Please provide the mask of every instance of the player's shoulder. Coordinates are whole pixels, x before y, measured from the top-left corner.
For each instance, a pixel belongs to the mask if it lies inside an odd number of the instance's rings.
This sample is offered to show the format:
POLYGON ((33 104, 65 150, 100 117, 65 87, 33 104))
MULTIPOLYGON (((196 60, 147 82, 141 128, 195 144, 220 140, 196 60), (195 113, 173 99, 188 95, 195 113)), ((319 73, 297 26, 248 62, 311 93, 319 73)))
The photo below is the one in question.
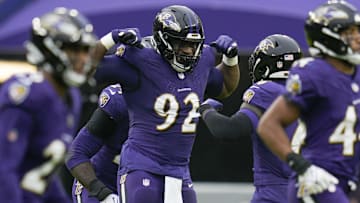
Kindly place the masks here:
POLYGON ((252 103, 257 103, 257 101, 270 101, 280 94, 285 90, 284 85, 282 84, 267 80, 263 80, 256 83, 255 83, 246 90, 243 95, 243 101, 251 104, 252 103))
POLYGON ((307 57, 298 60, 294 62, 291 69, 290 68, 291 73, 296 72, 304 73, 308 73, 312 75, 315 73, 317 74, 326 73, 326 67, 331 66, 323 60, 324 59, 311 57, 307 57))
POLYGON ((112 109, 112 111, 116 110, 118 111, 122 109, 126 109, 126 104, 124 99, 123 96, 122 88, 121 88, 120 84, 113 84, 115 85, 110 85, 103 89, 99 97, 98 106, 103 109, 107 110, 108 109, 112 109))
POLYGON ((204 44, 203 46, 202 53, 202 57, 210 57, 212 58, 216 56, 216 49, 207 44, 204 44))
POLYGON ((335 77, 334 71, 333 67, 323 59, 321 58, 316 58, 310 57, 308 58, 301 59, 295 62, 290 70, 290 72, 288 80, 288 84, 296 84, 305 83, 317 84, 321 86, 322 83, 326 83, 332 80, 329 79, 335 77))
POLYGON ((51 99, 51 96, 47 90, 51 89, 49 86, 50 84, 46 82, 44 77, 42 73, 38 72, 28 73, 15 74, 10 78, 2 85, 1 92, 3 98, 3 102, 13 105, 19 106, 20 105, 29 105, 34 106, 40 102, 44 104, 51 99))

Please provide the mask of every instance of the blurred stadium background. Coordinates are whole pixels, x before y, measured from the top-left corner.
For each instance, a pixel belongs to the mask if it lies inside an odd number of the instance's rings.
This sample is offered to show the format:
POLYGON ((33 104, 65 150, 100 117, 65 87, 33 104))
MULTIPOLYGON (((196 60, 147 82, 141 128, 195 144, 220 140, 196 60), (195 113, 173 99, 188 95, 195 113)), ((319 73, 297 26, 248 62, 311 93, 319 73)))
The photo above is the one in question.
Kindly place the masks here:
MULTIPOLYGON (((102 36, 114 28, 129 27, 139 27, 143 36, 150 35, 152 31, 152 21, 157 11, 163 7, 173 4, 187 5, 198 13, 203 22, 207 43, 215 40, 219 34, 228 34, 237 40, 240 48, 241 82, 236 92, 229 98, 224 101, 225 107, 222 113, 229 115, 238 110, 243 92, 250 84, 247 67, 247 59, 249 54, 261 39, 268 35, 278 33, 289 35, 298 41, 306 56, 307 48, 303 28, 304 21, 309 11, 327 0, 304 0, 300 1, 286 0, 157 0, 150 1, 146 0, 134 0, 128 1, 118 0, 0 0, 0 82, 4 80, 14 72, 30 71, 34 68, 25 63, 23 43, 29 36, 29 28, 32 18, 49 11, 56 7, 61 6, 77 9, 85 14, 93 23, 98 36, 102 36)), ((252 162, 251 141, 250 137, 244 137, 235 142, 221 142, 213 138, 201 121, 198 128, 198 134, 193 151, 191 162, 191 169, 195 187, 198 192, 199 203, 211 203, 215 202, 232 203, 249 202, 253 190, 252 181, 252 162)), ((96 96, 100 88, 91 88, 83 87, 85 102, 82 123, 85 122, 96 105, 97 98, 96 96)), ((360 0, 347 0, 358 8, 360 8, 360 0)))

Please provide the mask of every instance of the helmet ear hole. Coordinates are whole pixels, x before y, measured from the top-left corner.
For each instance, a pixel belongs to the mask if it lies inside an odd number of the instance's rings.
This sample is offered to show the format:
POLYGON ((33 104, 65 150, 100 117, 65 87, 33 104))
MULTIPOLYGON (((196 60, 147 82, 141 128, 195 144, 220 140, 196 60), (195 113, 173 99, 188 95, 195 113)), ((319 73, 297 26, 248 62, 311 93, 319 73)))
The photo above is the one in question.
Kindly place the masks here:
POLYGON ((254 83, 260 80, 279 79, 286 79, 288 75, 287 73, 291 66, 293 62, 301 57, 301 52, 300 48, 298 44, 295 40, 288 36, 279 34, 274 34, 276 35, 271 35, 262 40, 254 50, 251 55, 249 59, 249 69, 250 75, 254 83))

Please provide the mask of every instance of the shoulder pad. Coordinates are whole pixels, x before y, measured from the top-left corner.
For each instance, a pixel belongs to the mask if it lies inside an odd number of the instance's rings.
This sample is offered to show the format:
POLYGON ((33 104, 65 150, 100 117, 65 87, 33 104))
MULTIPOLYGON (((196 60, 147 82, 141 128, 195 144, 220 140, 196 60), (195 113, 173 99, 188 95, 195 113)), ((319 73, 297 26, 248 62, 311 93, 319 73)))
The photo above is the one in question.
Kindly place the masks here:
POLYGON ((111 85, 105 88, 101 93, 99 97, 99 99, 98 103, 99 107, 103 108, 109 101, 112 97, 116 97, 116 95, 122 95, 122 89, 120 85, 121 84, 114 84, 116 85, 111 85))

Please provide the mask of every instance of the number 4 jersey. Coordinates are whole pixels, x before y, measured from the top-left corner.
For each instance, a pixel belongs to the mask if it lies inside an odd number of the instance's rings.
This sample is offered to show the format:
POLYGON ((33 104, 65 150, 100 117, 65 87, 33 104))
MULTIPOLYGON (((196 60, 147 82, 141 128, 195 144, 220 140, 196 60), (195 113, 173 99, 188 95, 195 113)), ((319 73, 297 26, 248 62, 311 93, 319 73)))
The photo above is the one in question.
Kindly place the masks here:
POLYGON ((360 122, 359 118, 360 112, 360 73, 358 68, 353 75, 348 75, 340 72, 323 60, 311 58, 307 58, 299 61, 298 65, 292 69, 286 85, 287 92, 286 97, 301 108, 301 119, 305 123, 307 131, 307 135, 301 150, 302 155, 313 163, 325 169, 340 178, 347 180, 352 180, 356 179, 356 166, 359 162, 360 152, 359 138, 360 126, 360 122))
POLYGON ((0 94, 0 178, 1 185, 0 190, 0 200, 6 202, 39 202, 40 199, 49 198, 57 198, 48 201, 54 202, 67 201, 59 197, 61 193, 60 188, 55 189, 52 180, 52 174, 63 161, 68 147, 72 139, 79 115, 80 103, 80 95, 77 89, 69 88, 68 96, 66 101, 59 96, 52 85, 45 79, 41 73, 32 73, 30 74, 18 75, 10 79, 1 87, 0 94), (49 194, 49 188, 51 186, 53 194, 49 194))

